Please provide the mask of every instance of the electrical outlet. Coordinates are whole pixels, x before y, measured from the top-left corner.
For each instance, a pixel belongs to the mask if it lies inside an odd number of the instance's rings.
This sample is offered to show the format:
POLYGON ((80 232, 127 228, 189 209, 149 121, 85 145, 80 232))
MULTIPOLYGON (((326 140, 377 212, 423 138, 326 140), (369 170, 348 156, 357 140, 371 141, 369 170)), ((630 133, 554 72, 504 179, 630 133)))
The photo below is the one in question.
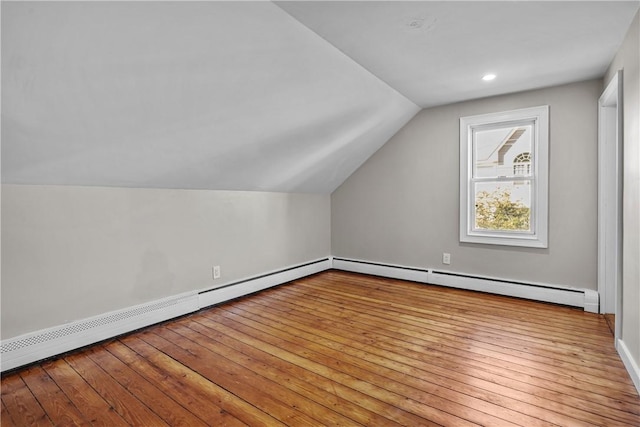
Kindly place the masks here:
POLYGON ((212 271, 213 279, 219 279, 221 276, 221 271, 220 266, 213 266, 212 271))
POLYGON ((442 263, 448 265, 451 263, 451 257, 450 253, 443 253, 442 258, 442 263))

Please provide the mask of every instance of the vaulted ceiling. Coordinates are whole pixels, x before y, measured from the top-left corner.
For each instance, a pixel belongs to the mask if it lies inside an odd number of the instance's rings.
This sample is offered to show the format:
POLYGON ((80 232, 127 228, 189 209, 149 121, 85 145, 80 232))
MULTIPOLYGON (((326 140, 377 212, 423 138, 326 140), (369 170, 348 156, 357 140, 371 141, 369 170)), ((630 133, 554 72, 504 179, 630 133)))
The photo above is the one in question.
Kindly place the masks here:
POLYGON ((2 183, 83 185, 330 193, 423 107, 600 77, 619 46, 638 7, 638 2, 277 2, 2 2, 2 183), (488 71, 499 76, 490 84, 480 79, 488 71))

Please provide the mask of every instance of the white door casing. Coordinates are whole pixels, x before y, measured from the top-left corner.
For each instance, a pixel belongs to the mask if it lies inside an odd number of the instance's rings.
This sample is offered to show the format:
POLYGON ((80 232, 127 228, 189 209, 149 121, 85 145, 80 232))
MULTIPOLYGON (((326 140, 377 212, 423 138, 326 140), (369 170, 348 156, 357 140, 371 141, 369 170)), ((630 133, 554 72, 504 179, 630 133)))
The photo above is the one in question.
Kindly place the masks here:
MULTIPOLYGON (((618 71, 604 91, 599 100, 598 173, 598 291, 600 295, 600 313, 614 313, 620 320, 622 292, 621 282, 622 214, 621 204, 622 200, 622 84, 622 71, 618 71)), ((616 321, 616 338, 620 336, 620 321, 616 321)))

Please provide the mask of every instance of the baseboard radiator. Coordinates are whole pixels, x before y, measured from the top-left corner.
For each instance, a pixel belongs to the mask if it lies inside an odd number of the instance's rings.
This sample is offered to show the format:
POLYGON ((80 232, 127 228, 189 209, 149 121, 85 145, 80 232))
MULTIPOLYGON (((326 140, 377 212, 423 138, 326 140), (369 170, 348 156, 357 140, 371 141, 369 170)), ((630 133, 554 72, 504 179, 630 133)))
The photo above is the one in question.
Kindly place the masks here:
POLYGON ((219 287, 199 292, 198 297, 199 307, 203 308, 246 295, 278 285, 330 269, 332 264, 331 258, 327 258, 271 272, 239 281, 219 287))
POLYGON ((596 291, 529 283, 515 282, 493 278, 466 275, 450 272, 342 258, 329 257, 289 267, 225 284, 219 287, 190 292, 111 312, 4 340, 0 344, 0 371, 4 372, 111 338, 154 324, 194 312, 198 310, 333 268, 335 269, 398 279, 492 293, 580 307, 592 312, 598 312, 598 295, 596 291))
POLYGON ((514 281, 496 278, 477 276, 452 272, 373 262, 367 261, 333 257, 333 268, 336 269, 424 283, 477 291, 522 298, 583 308, 585 311, 597 313, 599 308, 599 297, 597 291, 587 289, 564 287, 555 285, 514 281))
POLYGON ((74 350, 154 324, 194 312, 206 307, 246 295, 326 270, 331 269, 331 257, 289 267, 225 284, 216 288, 190 292, 111 312, 4 340, 0 343, 0 371, 4 372, 16 368, 74 350))

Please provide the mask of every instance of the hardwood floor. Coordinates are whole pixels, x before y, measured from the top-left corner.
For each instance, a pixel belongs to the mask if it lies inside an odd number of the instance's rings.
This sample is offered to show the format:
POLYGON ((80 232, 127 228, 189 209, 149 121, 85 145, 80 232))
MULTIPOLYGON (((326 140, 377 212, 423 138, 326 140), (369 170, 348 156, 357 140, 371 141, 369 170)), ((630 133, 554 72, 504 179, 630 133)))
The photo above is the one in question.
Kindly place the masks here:
POLYGON ((609 328, 609 329, 614 336, 615 334, 615 314, 604 314, 605 321, 606 321, 609 328))
POLYGON ((603 317, 572 308, 335 271, 329 271, 228 303, 3 376, 1 426, 49 425, 171 426, 317 426, 321 425, 486 426, 640 426, 640 399, 613 346, 613 338, 603 317))

